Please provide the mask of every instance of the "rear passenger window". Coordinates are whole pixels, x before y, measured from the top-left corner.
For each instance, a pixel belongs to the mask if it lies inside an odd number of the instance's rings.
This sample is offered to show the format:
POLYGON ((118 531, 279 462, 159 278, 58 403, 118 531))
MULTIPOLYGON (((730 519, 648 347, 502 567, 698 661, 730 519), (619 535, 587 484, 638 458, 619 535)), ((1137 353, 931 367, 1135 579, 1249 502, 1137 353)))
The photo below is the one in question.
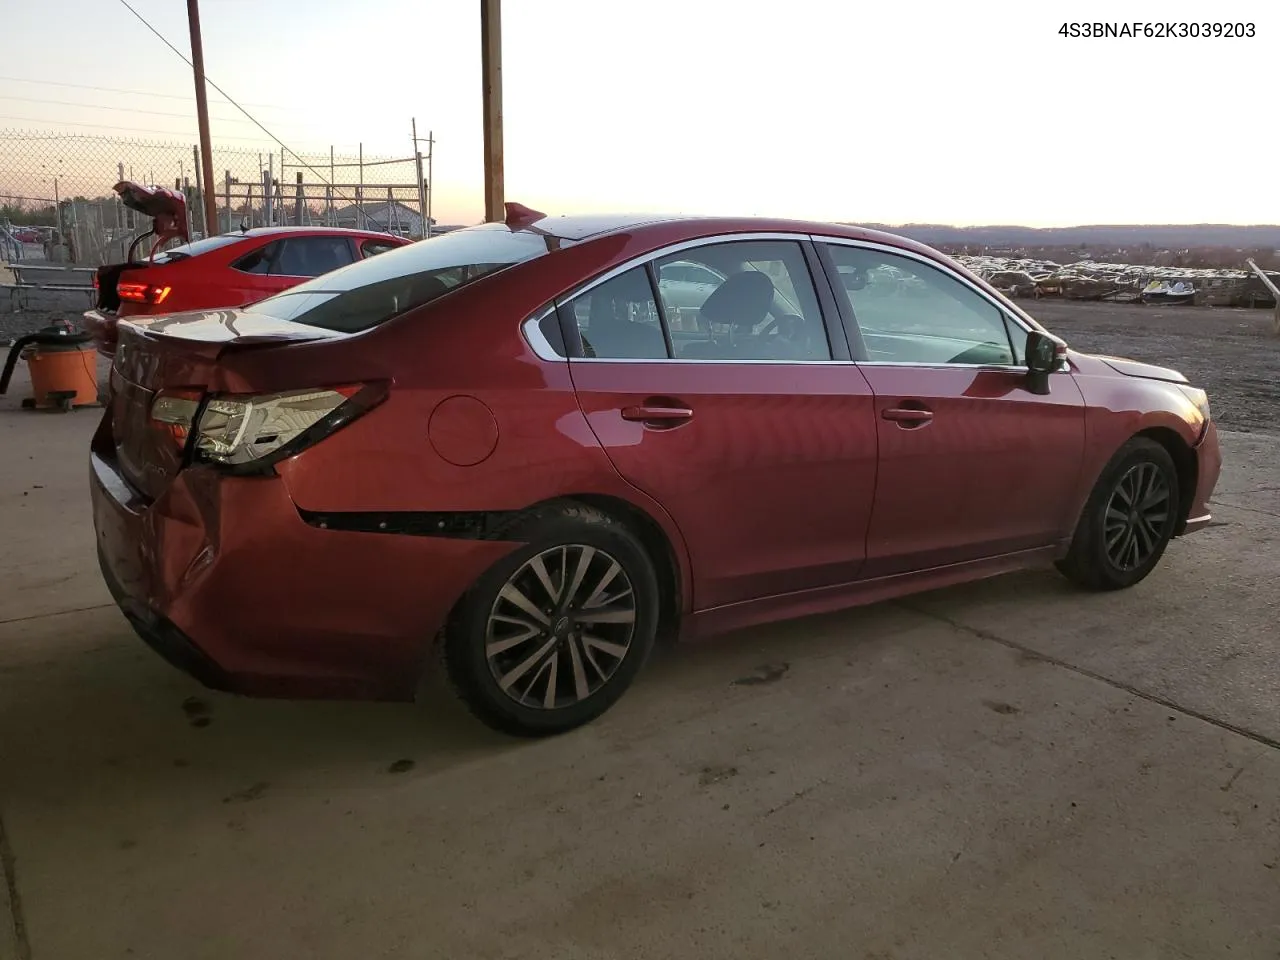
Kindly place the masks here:
POLYGON ((373 256, 384 253, 401 245, 384 241, 370 240, 363 243, 361 247, 362 258, 366 259, 373 256))
POLYGON ((250 274, 261 275, 268 275, 271 271, 271 265, 279 251, 280 242, 276 241, 265 244, 261 246, 242 257, 233 264, 234 269, 250 274))
POLYGON ((282 248, 270 273, 287 276, 316 277, 353 262, 349 240, 342 236, 311 236, 307 237, 292 237, 279 241, 282 248))
POLYGON ((796 241, 733 241, 694 248, 657 262, 659 293, 670 330, 673 351, 678 359, 725 360, 758 360, 788 362, 829 360, 833 358, 818 300, 802 247, 796 241))
POLYGON ((581 337, 583 357, 605 359, 667 359, 668 354, 657 306, 645 267, 636 267, 621 274, 580 295, 562 307, 571 323, 575 323, 581 337))

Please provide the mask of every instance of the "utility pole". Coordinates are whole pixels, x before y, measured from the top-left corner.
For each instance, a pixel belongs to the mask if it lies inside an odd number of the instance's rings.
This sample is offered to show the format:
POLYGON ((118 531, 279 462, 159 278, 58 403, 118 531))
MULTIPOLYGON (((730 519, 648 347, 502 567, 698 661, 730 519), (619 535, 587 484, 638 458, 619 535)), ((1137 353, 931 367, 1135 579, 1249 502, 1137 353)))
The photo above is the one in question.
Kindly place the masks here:
POLYGON ((504 190, 502 112, 501 53, 500 0, 481 0, 483 126, 484 130, 485 221, 504 221, 504 190))
MULTIPOLYGON (((202 178, 204 184, 213 184, 212 154, 207 103, 203 54, 198 6, 198 0, 187 0, 191 49, 195 86, 197 115, 199 131, 202 178)), ((212 189, 206 189, 203 194, 205 231, 208 236, 217 222, 216 197, 212 189)))

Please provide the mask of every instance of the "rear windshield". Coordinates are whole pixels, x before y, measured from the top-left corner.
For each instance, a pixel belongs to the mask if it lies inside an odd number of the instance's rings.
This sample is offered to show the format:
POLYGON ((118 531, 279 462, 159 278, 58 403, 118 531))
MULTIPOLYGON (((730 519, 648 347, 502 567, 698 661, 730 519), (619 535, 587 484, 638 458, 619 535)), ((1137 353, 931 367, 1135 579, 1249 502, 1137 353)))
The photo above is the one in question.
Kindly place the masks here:
POLYGON ((250 312, 347 333, 367 330, 481 278, 571 243, 524 231, 513 231, 502 223, 487 223, 407 245, 332 271, 246 308, 250 312))
POLYGON ((154 263, 158 264, 172 262, 201 254, 235 242, 242 238, 235 235, 217 235, 174 247, 157 254, 154 259, 154 263))

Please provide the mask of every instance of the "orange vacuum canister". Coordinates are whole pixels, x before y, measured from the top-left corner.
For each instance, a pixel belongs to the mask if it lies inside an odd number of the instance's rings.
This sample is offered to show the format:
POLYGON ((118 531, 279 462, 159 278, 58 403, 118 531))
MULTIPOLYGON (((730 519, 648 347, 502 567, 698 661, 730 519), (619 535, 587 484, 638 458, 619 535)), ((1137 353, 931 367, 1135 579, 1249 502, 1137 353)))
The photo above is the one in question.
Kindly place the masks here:
POLYGON ((33 397, 23 400, 23 406, 29 408, 70 410, 78 406, 96 405, 99 401, 96 364, 96 349, 89 334, 75 331, 66 321, 55 321, 52 325, 17 339, 10 350, 0 381, 0 395, 6 391, 18 356, 26 358, 31 378, 33 397))

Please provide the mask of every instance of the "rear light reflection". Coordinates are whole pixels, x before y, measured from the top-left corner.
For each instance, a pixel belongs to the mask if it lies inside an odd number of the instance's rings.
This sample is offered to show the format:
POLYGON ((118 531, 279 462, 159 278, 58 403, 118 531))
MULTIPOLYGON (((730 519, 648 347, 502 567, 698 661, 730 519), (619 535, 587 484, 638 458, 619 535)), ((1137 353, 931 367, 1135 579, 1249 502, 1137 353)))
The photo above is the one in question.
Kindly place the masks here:
POLYGON ((117 294, 121 300, 150 305, 162 305, 171 293, 171 287, 142 283, 122 282, 117 284, 117 294))
POLYGON ((157 394, 152 403, 150 417, 153 428, 167 435, 179 452, 185 449, 203 396, 203 391, 197 388, 164 389, 157 394))

